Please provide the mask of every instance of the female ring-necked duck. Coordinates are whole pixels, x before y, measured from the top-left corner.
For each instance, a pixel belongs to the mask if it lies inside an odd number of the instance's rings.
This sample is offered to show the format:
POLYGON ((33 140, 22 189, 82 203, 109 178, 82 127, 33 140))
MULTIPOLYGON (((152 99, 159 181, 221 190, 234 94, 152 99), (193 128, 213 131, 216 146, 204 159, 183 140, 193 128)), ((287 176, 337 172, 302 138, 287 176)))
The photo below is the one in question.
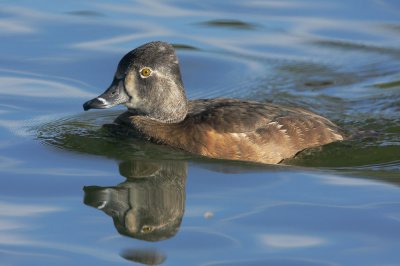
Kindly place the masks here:
POLYGON ((101 95, 83 104, 84 110, 109 108, 122 103, 128 107, 128 111, 120 115, 114 122, 120 125, 126 125, 142 136, 153 141, 177 147, 192 153, 214 158, 248 161, 271 164, 275 164, 292 157, 304 149, 318 146, 344 139, 343 135, 335 124, 323 117, 304 109, 279 106, 270 104, 234 99, 210 99, 190 100, 186 98, 178 61, 174 48, 169 44, 162 42, 150 42, 139 47, 126 54, 120 61, 111 86, 101 95))

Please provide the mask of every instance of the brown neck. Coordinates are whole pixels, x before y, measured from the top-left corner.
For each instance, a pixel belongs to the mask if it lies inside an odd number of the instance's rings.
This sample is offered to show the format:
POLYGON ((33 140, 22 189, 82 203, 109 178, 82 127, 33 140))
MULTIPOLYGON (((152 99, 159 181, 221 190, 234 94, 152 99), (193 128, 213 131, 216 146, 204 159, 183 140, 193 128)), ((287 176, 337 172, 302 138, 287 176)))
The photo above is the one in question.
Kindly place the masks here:
POLYGON ((176 141, 173 140, 177 139, 170 136, 176 136, 179 132, 179 128, 181 127, 181 123, 161 122, 155 119, 150 118, 146 116, 136 115, 130 117, 132 124, 142 133, 147 136, 151 138, 155 141, 171 145, 177 145, 176 141))

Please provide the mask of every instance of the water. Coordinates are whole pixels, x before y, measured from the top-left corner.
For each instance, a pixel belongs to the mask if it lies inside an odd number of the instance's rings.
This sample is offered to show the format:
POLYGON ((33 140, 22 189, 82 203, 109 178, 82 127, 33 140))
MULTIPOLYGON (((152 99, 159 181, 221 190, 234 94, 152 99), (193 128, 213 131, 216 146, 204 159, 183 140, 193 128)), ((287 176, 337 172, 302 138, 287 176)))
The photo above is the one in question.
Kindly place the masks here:
POLYGON ((128 265, 133 263, 176 265, 400 265, 400 189, 400 48, 400 4, 395 0, 339 1, 300 0, 296 1, 70 1, 63 3, 45 0, 40 2, 22 1, 3 1, 0 5, 0 191, 0 265, 128 265), (202 158, 171 148, 108 134, 101 125, 112 121, 124 108, 83 113, 82 103, 103 91, 110 83, 117 64, 122 55, 137 46, 154 39, 174 43, 180 60, 184 82, 190 98, 215 97, 235 97, 304 107, 328 117, 350 133, 358 134, 355 140, 332 144, 305 152, 281 166, 264 166, 202 158))

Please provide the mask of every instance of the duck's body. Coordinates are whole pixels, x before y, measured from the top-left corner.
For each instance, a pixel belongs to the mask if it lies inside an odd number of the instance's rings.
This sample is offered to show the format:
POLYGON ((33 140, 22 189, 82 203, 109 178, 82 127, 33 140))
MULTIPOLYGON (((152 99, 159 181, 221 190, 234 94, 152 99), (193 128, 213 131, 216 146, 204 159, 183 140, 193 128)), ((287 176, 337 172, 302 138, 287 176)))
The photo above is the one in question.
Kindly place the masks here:
POLYGON ((184 120, 178 123, 162 123, 145 116, 132 114, 128 111, 118 117, 114 123, 130 127, 144 137, 157 142, 180 148, 192 153, 214 158, 249 161, 272 164, 276 164, 287 158, 291 158, 298 152, 307 148, 323 145, 335 141, 343 139, 337 126, 325 118, 299 108, 288 108, 269 104, 231 99, 207 99, 189 101, 189 110, 184 120))
POLYGON ((275 164, 293 156, 304 149, 318 146, 344 139, 338 127, 326 118, 300 108, 292 108, 250 101, 231 99, 221 99, 187 100, 184 91, 180 75, 178 62, 173 48, 168 44, 160 42, 152 42, 144 45, 128 53, 120 62, 113 84, 104 94, 84 104, 84 110, 92 108, 107 108, 120 103, 127 105, 129 110, 118 117, 115 122, 120 125, 126 126, 135 131, 145 138, 182 149, 192 153, 214 158, 248 161, 271 164, 275 164), (151 73, 147 77, 147 73, 147 68, 151 73))

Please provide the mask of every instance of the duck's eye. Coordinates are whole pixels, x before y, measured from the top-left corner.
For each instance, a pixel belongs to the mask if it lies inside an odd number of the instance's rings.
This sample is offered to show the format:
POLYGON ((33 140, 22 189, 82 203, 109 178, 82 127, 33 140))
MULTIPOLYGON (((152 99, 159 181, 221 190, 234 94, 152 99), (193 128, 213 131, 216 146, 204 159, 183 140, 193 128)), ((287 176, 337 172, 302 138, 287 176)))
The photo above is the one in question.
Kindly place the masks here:
POLYGON ((142 77, 146 77, 150 76, 151 72, 152 72, 150 68, 146 67, 142 69, 141 69, 140 73, 142 77))
POLYGON ((152 231, 154 229, 150 226, 147 225, 143 226, 141 231, 144 233, 148 233, 152 231))

